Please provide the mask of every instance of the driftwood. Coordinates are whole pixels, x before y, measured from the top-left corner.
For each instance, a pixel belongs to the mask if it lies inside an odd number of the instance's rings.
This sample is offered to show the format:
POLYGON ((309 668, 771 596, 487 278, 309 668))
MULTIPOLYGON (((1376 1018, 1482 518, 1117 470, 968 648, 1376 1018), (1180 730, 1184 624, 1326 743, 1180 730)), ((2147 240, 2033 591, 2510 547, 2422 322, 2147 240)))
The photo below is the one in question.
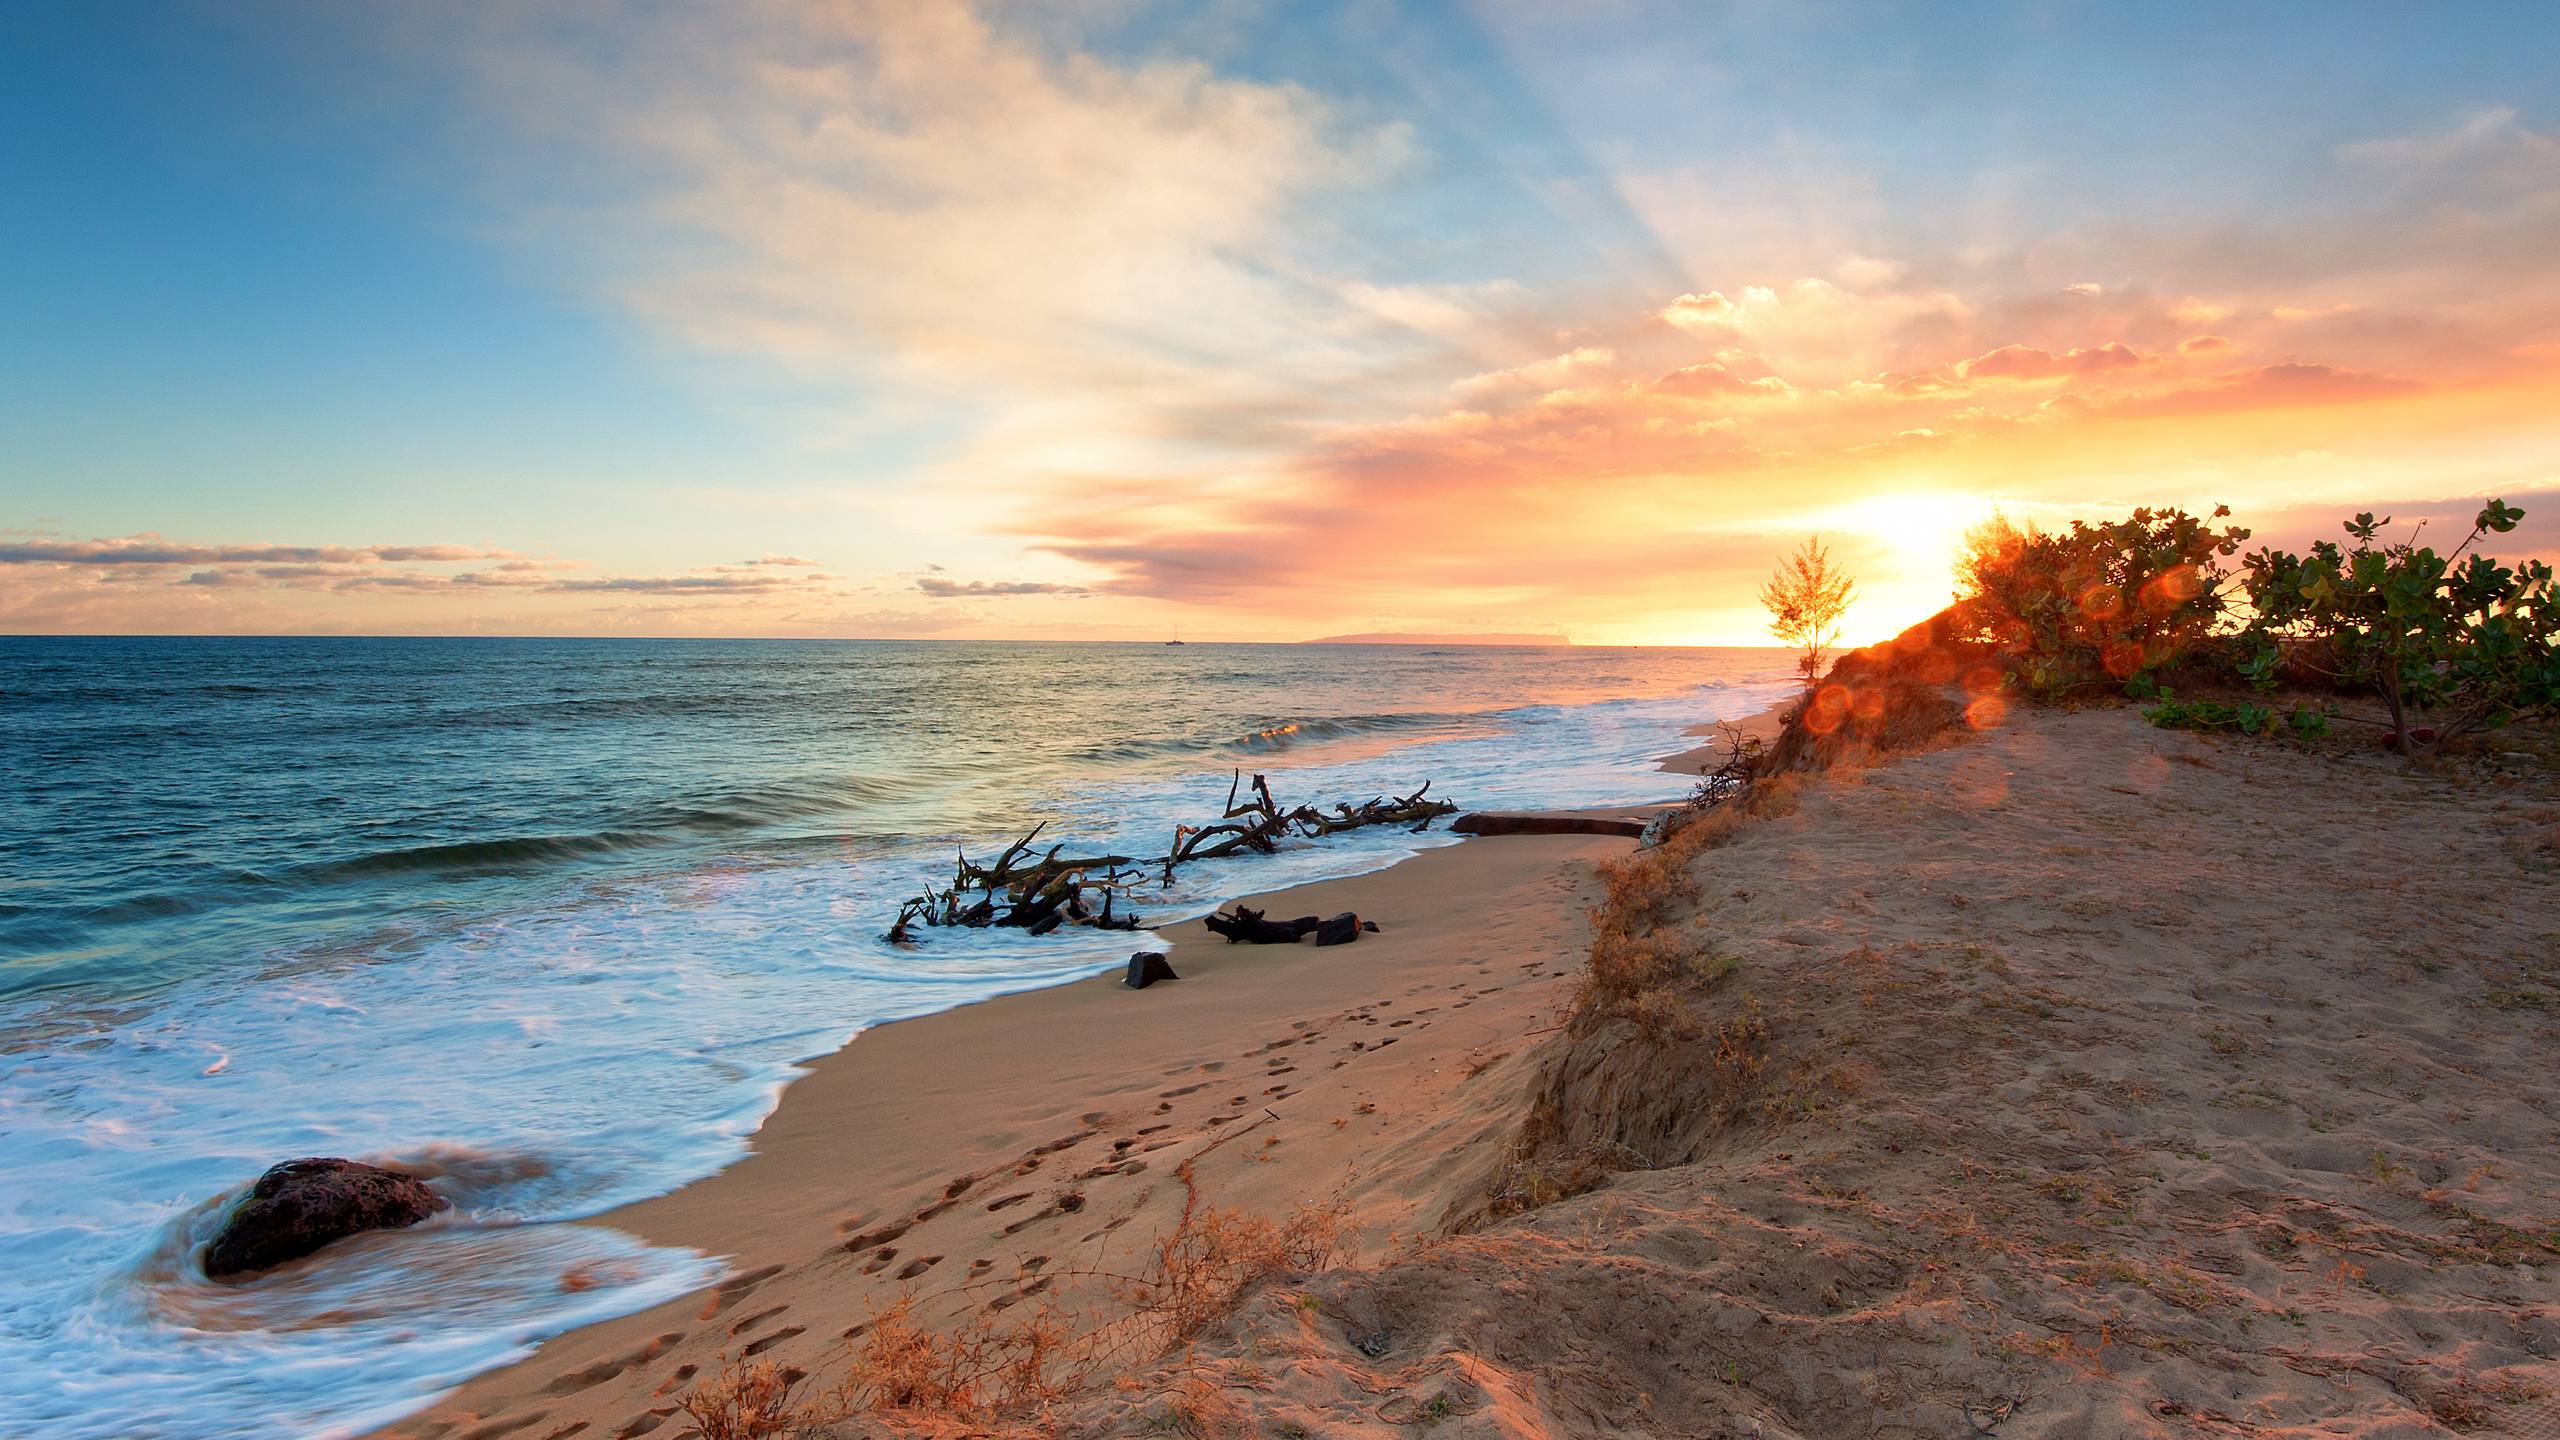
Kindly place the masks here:
POLYGON ((1377 923, 1363 920, 1355 912, 1343 912, 1329 918, 1311 916, 1285 921, 1268 920, 1263 912, 1237 905, 1231 913, 1215 913, 1202 921, 1209 930, 1227 939, 1229 943, 1292 944, 1312 933, 1319 947, 1354 942, 1362 932, 1376 933, 1377 923))
POLYGON ((1713 770, 1704 771, 1691 795, 1681 804, 1659 812, 1644 824, 1639 839, 1640 849, 1657 846, 1720 807, 1745 795, 1767 765, 1762 741, 1730 724, 1718 725, 1727 749, 1725 760, 1713 770))
POLYGON ((1216 913, 1204 918, 1205 927, 1226 939, 1231 944, 1293 944, 1323 923, 1320 917, 1309 916, 1287 921, 1275 921, 1265 918, 1264 912, 1248 909, 1239 905, 1230 913, 1216 913))
POLYGON ((1355 912, 1343 912, 1321 922, 1314 928, 1315 942, 1319 948, 1356 942, 1363 932, 1375 933, 1378 928, 1375 922, 1362 920, 1355 912))
POLYGON ((1330 813, 1306 805, 1284 810, 1273 797, 1265 775, 1254 774, 1248 787, 1240 770, 1234 775, 1221 818, 1204 826, 1178 826, 1166 854, 1142 860, 1122 855, 1063 858, 1063 845, 1036 851, 1045 821, 985 865, 959 852, 951 883, 907 899, 883 939, 899 945, 915 942, 915 926, 1016 927, 1038 936, 1070 923, 1105 929, 1136 930, 1141 920, 1130 904, 1133 890, 1153 871, 1169 887, 1179 865, 1242 853, 1271 853, 1290 836, 1314 839, 1378 824, 1402 824, 1417 830, 1456 810, 1454 803, 1427 798, 1429 783, 1403 797, 1375 797, 1361 805, 1336 804, 1330 813))
POLYGON ((1451 832, 1481 836, 1574 834, 1591 834, 1636 837, 1644 830, 1644 822, 1631 820, 1544 815, 1472 813, 1460 817, 1450 824, 1451 832))

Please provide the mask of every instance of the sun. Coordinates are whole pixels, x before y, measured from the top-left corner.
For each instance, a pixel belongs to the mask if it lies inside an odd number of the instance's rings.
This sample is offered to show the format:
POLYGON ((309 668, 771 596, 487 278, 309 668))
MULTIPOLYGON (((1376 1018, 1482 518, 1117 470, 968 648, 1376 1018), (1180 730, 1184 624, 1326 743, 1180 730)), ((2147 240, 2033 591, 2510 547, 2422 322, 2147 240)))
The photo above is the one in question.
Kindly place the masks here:
POLYGON ((1858 589, 1843 622, 1843 641, 1860 645, 1890 636, 1945 607, 1952 597, 1955 569, 1968 531, 1996 512, 1993 501, 1971 492, 1933 488, 1879 494, 1794 518, 1792 528, 1822 535, 1857 582, 1858 589))

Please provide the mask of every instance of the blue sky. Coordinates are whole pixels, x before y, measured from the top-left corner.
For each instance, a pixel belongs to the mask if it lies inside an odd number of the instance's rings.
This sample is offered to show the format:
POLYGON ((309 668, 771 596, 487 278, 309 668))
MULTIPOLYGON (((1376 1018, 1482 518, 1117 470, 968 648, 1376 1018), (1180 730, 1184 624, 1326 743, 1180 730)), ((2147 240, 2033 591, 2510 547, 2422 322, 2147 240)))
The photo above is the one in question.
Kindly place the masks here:
MULTIPOLYGON (((1745 557, 1806 518, 1918 492, 2026 508, 2148 498, 2211 482, 2272 506, 2328 493, 2268 468, 2334 428, 2261 425, 2223 477, 2161 438, 2135 470, 2088 462, 2040 490, 1995 436, 1967 464, 1883 469, 1851 456, 1958 414, 1766 413, 1767 387, 1715 413, 1630 411, 1648 373, 1701 363, 1841 399, 2014 343, 2057 355, 2121 343, 2145 362, 2043 377, 2104 408, 2135 382, 2239 394, 2272 366, 2316 367, 2407 399, 2407 423, 2357 438, 2367 470, 2417 494, 2542 483, 2526 406, 2450 396, 2514 392, 2552 330, 2556 9, 2540 6, 1206 4, 750 7, 15 6, 0 18, 0 527, 33 548, 0 572, 0 625, 39 628, 671 629, 760 633, 1285 634, 1296 628, 1565 628, 1608 639, 1734 638, 1748 630, 1745 557), (478 560, 382 575, 115 568, 96 546, 144 533, 205 545, 474 547, 517 568, 505 586, 478 560), (1587 550, 1676 531, 1692 604, 1649 584, 1517 580, 1538 536, 1578 527, 1591 514, 1587 550), (1236 551, 1413 524, 1441 527, 1482 558, 1400 577, 1348 560, 1304 574, 1236 551), (1664 320, 1682 295, 1744 296, 1773 297, 1716 334, 1664 320), (1488 498, 1539 518, 1519 535, 1485 521, 1488 498), (1540 429, 1561 394, 1580 407, 1570 433, 1540 429), (1688 450, 1635 444, 1676 418, 1688 450)), ((2039 390, 2001 416, 2078 414, 2039 390)))

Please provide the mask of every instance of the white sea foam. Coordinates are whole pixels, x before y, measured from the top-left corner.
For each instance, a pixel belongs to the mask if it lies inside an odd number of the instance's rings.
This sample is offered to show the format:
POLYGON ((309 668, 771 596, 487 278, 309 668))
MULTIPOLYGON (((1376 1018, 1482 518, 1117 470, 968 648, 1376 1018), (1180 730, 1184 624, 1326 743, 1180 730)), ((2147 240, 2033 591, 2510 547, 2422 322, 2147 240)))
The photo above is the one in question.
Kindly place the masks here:
MULTIPOLYGON (((564 1328, 659 1303, 715 1276, 718 1258, 656 1248, 580 1218, 681 1185, 735 1161, 802 1061, 835 1049, 864 1026, 1085 975, 1121 960, 1145 935, 937 931, 907 952, 877 941, 896 900, 946 859, 935 847, 757 858, 645 881, 596 885, 557 905, 363 946, 272 957, 253 972, 193 979, 107 1010, 21 1004, 0 1011, 0 1142, 8 1155, 0 1208, 0 1418, 48 1440, 189 1440, 349 1434, 386 1421, 564 1328), (275 1160, 322 1153, 417 1165, 457 1201, 454 1212, 409 1232, 366 1237, 244 1286, 206 1283, 190 1253, 230 1196, 275 1160)), ((1434 780, 1434 792, 1480 808, 1617 804, 1670 797, 1681 785, 1650 765, 1686 723, 1760 709, 1783 687, 1737 684, 1666 699, 1510 711, 1500 726, 1381 752, 1310 745, 1267 757, 1283 801, 1357 799, 1434 780)), ((1159 922, 1204 912, 1228 895, 1371 870, 1454 837, 1367 830, 1263 858, 1196 867, 1143 908, 1159 922)), ((1224 776, 1113 784, 1066 802, 1057 836, 1146 854, 1224 796, 1224 776)))

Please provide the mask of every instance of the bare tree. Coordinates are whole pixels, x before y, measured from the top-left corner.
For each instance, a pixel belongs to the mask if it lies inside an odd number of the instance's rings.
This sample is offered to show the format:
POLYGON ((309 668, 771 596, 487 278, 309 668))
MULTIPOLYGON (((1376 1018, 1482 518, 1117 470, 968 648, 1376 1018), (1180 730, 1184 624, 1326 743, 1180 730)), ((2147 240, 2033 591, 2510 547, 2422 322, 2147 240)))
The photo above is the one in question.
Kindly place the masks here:
POLYGON ((1798 665, 1808 685, 1818 676, 1822 657, 1837 640, 1840 620, 1855 591, 1851 577, 1834 571, 1818 536, 1810 537, 1794 554, 1781 561, 1769 582, 1761 588, 1760 597, 1772 616, 1771 632, 1802 652, 1798 665))

